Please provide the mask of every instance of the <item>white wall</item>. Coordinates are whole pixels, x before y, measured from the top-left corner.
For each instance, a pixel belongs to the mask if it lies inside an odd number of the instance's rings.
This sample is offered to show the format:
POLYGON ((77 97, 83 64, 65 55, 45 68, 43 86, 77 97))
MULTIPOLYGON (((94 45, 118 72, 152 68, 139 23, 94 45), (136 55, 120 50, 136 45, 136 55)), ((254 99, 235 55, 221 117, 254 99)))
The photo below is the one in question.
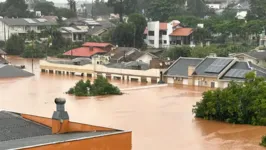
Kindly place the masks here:
POLYGON ((159 48, 159 36, 160 22, 158 21, 154 21, 156 22, 148 22, 147 28, 148 28, 147 38, 148 42, 148 45, 153 46, 151 47, 159 48), (149 31, 154 31, 154 36, 150 36, 148 35, 149 31), (151 41, 149 40, 154 40, 154 43, 153 44, 149 42, 151 41))
POLYGON ((148 54, 146 54, 142 55, 139 59, 138 57, 137 61, 141 61, 146 63, 149 64, 150 64, 151 59, 152 61, 152 56, 148 54))

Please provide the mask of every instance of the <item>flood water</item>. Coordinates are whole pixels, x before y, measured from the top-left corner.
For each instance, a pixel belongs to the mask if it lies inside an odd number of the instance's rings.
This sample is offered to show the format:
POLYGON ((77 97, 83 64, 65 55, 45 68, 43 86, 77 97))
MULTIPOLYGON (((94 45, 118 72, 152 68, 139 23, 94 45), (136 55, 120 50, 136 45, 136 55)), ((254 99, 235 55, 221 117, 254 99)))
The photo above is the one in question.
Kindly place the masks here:
MULTIPOLYGON (((266 127, 243 125, 234 125, 212 121, 208 121, 194 118, 192 112, 192 106, 201 99, 201 93, 207 89, 188 87, 175 87, 171 86, 147 89, 126 91, 124 95, 120 96, 78 98, 64 94, 67 90, 77 82, 82 77, 75 77, 47 74, 41 74, 38 64, 38 59, 34 63, 34 71, 36 76, 28 78, 10 79, 0 79, 0 109, 22 113, 30 114, 47 117, 51 117, 55 109, 54 98, 59 97, 63 97, 67 99, 66 108, 72 121, 132 131, 133 139, 132 138, 133 150, 230 150, 256 150, 265 149, 259 146, 260 139, 262 135, 266 134, 266 127)), ((21 64, 26 65, 27 70, 31 71, 31 60, 22 59, 17 57, 8 57, 13 64, 21 64)), ((121 88, 141 86, 137 83, 121 83, 121 81, 111 82, 121 88)))

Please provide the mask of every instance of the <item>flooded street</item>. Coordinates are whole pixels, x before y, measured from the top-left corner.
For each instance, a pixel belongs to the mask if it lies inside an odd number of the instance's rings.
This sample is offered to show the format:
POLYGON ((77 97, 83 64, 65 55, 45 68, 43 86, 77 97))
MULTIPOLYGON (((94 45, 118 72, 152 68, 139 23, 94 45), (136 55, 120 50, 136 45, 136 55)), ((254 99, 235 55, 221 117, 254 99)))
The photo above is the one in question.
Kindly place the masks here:
MULTIPOLYGON (((69 114, 71 121, 116 128, 126 130, 132 131, 132 136, 133 150, 227 150, 231 149, 236 150, 256 150, 265 149, 259 146, 260 139, 262 135, 266 134, 266 127, 243 125, 235 125, 203 120, 194 118, 192 112, 192 106, 201 99, 201 93, 207 89, 188 87, 171 87, 173 86, 136 90, 126 91, 124 95, 120 96, 78 98, 64 94, 67 90, 75 84, 82 77, 76 77, 48 74, 41 74, 38 65, 38 59, 34 63, 34 71, 36 76, 28 78, 10 79, 0 79, 0 109, 41 116, 50 117, 55 109, 54 98, 59 97, 63 97, 67 99, 66 108, 69 114)), ((27 60, 14 57, 8 57, 12 64, 25 65, 27 70, 31 71, 31 60, 27 60)), ((137 83, 124 83, 117 81, 112 83, 122 88, 141 86, 137 83)))

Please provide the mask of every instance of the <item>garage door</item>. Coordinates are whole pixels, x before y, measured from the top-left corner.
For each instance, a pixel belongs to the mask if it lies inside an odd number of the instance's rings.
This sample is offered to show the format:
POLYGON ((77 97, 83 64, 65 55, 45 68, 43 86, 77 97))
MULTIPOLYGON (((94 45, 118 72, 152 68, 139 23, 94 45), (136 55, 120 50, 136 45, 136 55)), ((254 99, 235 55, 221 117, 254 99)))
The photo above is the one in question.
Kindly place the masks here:
POLYGON ((171 77, 167 78, 167 83, 172 84, 174 83, 174 78, 169 78, 171 77))
POLYGON ((183 79, 183 85, 188 85, 188 79, 183 79))

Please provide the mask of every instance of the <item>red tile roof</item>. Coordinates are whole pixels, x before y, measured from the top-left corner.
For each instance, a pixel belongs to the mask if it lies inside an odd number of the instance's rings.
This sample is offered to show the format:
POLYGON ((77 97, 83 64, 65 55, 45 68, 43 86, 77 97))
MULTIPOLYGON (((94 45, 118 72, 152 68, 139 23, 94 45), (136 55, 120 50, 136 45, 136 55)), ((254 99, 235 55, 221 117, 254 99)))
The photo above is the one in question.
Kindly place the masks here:
POLYGON ((160 30, 167 30, 167 24, 169 23, 160 23, 160 30))
POLYGON ((193 31, 193 29, 191 28, 177 28, 177 29, 173 31, 170 35, 171 36, 189 36, 193 31))
POLYGON ((73 49, 68 51, 63 54, 64 55, 69 56, 73 55, 71 56, 82 57, 90 57, 96 54, 102 53, 106 53, 107 52, 99 48, 95 47, 94 47, 91 51, 89 47, 81 47, 79 48, 73 49))
POLYGON ((91 42, 87 42, 85 43, 81 46, 86 47, 99 47, 103 48, 108 46, 112 44, 108 43, 101 43, 91 42))

